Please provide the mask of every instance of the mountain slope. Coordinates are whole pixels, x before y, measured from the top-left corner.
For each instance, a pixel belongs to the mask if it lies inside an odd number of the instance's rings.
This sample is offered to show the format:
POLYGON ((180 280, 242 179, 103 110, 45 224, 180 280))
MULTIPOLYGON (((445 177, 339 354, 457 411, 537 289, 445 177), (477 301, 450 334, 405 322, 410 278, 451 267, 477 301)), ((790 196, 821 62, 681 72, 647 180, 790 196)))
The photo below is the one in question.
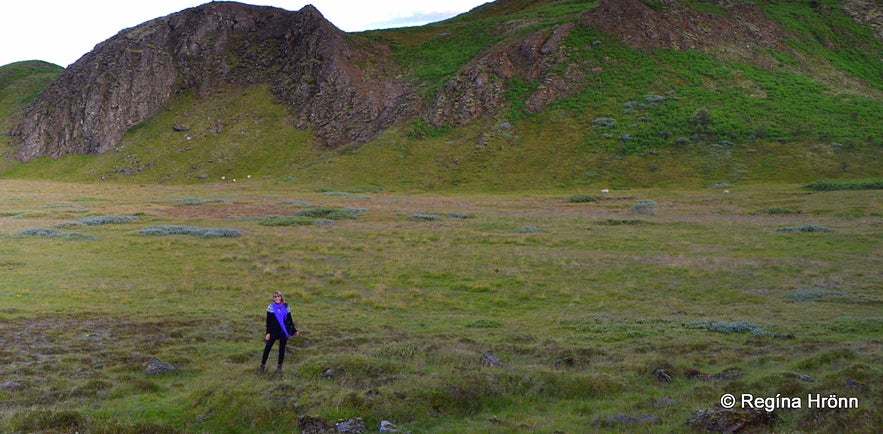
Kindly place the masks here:
POLYGON ((40 61, 24 61, 0 67, 0 119, 7 119, 19 108, 30 101, 64 70, 60 66, 40 61))
POLYGON ((282 104, 292 107, 297 124, 309 123, 315 126, 321 140, 331 146, 352 141, 364 141, 375 132, 403 115, 409 107, 407 85, 393 80, 394 65, 384 64, 382 49, 363 42, 358 50, 351 49, 349 38, 324 19, 316 9, 309 6, 298 12, 226 2, 212 2, 125 30, 97 47, 71 66, 30 105, 23 121, 12 132, 21 143, 19 158, 26 161, 42 155, 58 156, 73 153, 97 154, 113 150, 128 129, 155 116, 177 93, 192 89, 206 97, 231 84, 267 83, 282 104))
POLYGON ((296 179, 320 186, 496 187, 511 188, 577 185, 600 182, 623 185, 748 180, 804 181, 812 178, 881 176, 878 161, 883 154, 883 39, 873 19, 883 6, 867 0, 796 2, 499 0, 447 21, 416 28, 342 34, 310 8, 296 13, 229 3, 212 3, 124 31, 76 63, 28 107, 28 119, 14 130, 19 158, 32 163, 7 170, 9 174, 92 179, 98 176, 143 181, 189 182, 239 171, 277 179, 296 179), (138 63, 169 72, 138 86, 138 63), (230 111, 230 98, 255 98, 238 104, 244 111, 230 111), (175 34, 175 22, 187 22, 192 34, 175 34), (101 115, 76 112, 90 100, 101 115), (71 153, 101 154, 90 158, 56 158, 71 153), (94 60, 109 57, 129 60, 112 64, 94 60), (69 109, 58 111, 54 101, 67 101, 69 109), (260 21, 260 31, 244 30, 260 21), (31 161, 42 154, 56 159, 31 161))

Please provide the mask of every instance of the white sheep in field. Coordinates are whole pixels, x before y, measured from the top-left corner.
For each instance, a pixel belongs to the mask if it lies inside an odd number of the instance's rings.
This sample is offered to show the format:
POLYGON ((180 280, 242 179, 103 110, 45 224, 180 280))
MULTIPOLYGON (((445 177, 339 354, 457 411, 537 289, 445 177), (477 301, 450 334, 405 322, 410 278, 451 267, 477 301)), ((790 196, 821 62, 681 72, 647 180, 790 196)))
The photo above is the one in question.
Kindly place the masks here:
POLYGON ((723 189, 723 194, 728 194, 731 192, 727 189, 725 189, 724 191, 723 189))
POLYGON ((603 194, 609 194, 609 189, 602 189, 601 192, 603 194))

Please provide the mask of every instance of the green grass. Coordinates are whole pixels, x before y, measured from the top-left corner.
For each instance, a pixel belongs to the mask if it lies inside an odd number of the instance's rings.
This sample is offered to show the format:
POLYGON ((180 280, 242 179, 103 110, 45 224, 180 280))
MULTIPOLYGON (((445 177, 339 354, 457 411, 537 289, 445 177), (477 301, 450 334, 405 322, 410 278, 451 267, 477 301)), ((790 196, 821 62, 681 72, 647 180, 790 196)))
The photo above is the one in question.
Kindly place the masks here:
POLYGON ((553 193, 371 193, 358 195, 328 195, 308 187, 273 180, 197 185, 83 184, 6 179, 0 206, 0 378, 21 386, 1 389, 0 431, 63 433, 77 422, 82 432, 275 432, 279 426, 296 427, 298 415, 313 415, 329 419, 363 417, 371 431, 386 419, 411 432, 580 432, 589 429, 615 431, 692 432, 686 422, 694 411, 713 407, 723 393, 794 396, 818 393, 860 398, 859 410, 776 410, 775 431, 869 432, 882 423, 880 326, 882 198, 871 189, 810 193, 797 184, 735 184, 727 196, 715 188, 615 190, 594 202, 571 203, 579 188, 553 193), (281 290, 292 305, 301 336, 290 342, 284 377, 257 376, 265 307, 273 290, 281 290), (21 230, 69 223, 85 216, 138 216, 115 224, 80 225, 75 229, 89 240, 17 236, 21 230), (299 209, 328 210, 359 209, 357 218, 338 219, 327 225, 264 225, 267 216, 294 215, 299 209), (141 236, 142 228, 172 226, 236 229, 241 237, 141 236), (143 366, 154 356, 179 368, 174 373, 145 375, 143 366), (834 229, 830 232, 779 232, 778 227, 818 225, 834 229), (630 208, 642 199, 654 201, 654 214, 633 215, 630 208), (414 215, 468 214, 469 218, 410 219, 414 215), (481 356, 490 351, 503 366, 483 366, 481 356), (665 369, 673 381, 661 383, 653 373, 665 369), (757 213, 772 208, 801 210, 793 213, 757 213), (658 422, 625 422, 648 414, 658 422), (181 198, 223 198, 182 203, 181 198))
POLYGON ((18 62, 0 67, 0 119, 5 118, 13 113, 15 109, 30 101, 56 77, 60 74, 63 68, 56 65, 40 61, 18 62))
POLYGON ((816 191, 828 191, 851 190, 878 190, 883 189, 883 179, 863 179, 853 180, 845 179, 843 180, 827 180, 815 181, 806 185, 804 188, 816 191))

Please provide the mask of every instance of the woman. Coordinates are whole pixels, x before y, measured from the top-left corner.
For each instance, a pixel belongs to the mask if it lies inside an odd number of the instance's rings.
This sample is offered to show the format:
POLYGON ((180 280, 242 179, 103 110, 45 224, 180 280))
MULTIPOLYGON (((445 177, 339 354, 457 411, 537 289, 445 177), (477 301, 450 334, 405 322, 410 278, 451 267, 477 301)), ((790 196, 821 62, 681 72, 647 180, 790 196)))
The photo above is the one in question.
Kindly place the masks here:
POLYGON ((266 342, 262 357, 259 373, 263 373, 266 368, 266 363, 273 345, 278 339, 279 343, 277 371, 281 371, 285 355, 287 341, 291 336, 295 336, 299 334, 293 322, 290 306, 284 301, 284 297, 279 291, 275 291, 273 295, 273 302, 268 305, 266 316, 266 331, 265 340, 266 342))

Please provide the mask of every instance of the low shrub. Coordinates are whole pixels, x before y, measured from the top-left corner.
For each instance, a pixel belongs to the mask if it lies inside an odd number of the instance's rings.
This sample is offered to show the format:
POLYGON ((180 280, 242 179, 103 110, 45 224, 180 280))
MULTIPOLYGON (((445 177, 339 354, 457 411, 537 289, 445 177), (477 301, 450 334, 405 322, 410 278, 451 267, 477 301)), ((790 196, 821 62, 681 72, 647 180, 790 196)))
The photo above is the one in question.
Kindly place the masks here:
POLYGON ((215 228, 201 228, 183 225, 162 225, 158 226, 152 226, 143 228, 139 231, 143 235, 159 236, 176 235, 187 235, 196 236, 204 238, 227 237, 235 238, 241 236, 241 232, 235 229, 215 228))
POLYGON ((88 217, 84 217, 76 220, 76 222, 82 224, 90 226, 97 225, 112 224, 116 224, 129 222, 137 220, 137 216, 92 216, 88 217))
POLYGON ((798 211, 794 211, 790 209, 786 208, 778 207, 771 207, 758 211, 758 214, 779 215, 784 215, 800 213, 798 211))
POLYGON ((752 323, 743 321, 733 322, 721 322, 710 320, 706 321, 695 321, 691 323, 691 327, 698 328, 702 328, 711 331, 728 334, 733 333, 738 333, 749 332, 754 335, 767 335, 770 333, 758 326, 752 323))
POLYGON ((86 420, 79 412, 62 410, 58 411, 46 409, 19 413, 13 416, 11 425, 16 432, 70 432, 78 426, 83 425, 86 420))
POLYGON ((655 209, 657 205, 657 202, 647 199, 641 199, 636 201, 635 205, 632 206, 631 211, 638 214, 652 215, 655 213, 655 209))
POLYGON ((73 232, 64 232, 48 228, 30 228, 19 232, 18 236, 35 236, 55 239, 74 240, 93 240, 97 239, 96 237, 89 235, 73 232))
POLYGON ((211 199, 207 200, 196 198, 180 198, 177 202, 184 205, 201 205, 215 203, 224 203, 225 201, 218 199, 211 199))
POLYGON ((794 226, 782 227, 777 229, 777 231, 782 232, 832 232, 833 230, 827 227, 811 224, 804 224, 806 225, 794 226))
POLYGON ((410 216, 409 215, 408 220, 419 221, 432 221, 439 220, 439 217, 434 215, 422 214, 414 214, 410 216))
POLYGON ((363 212, 365 209, 355 208, 318 207, 310 207, 299 211, 294 215, 300 217, 317 218, 321 218, 333 220, 356 219, 359 213, 363 212))
POLYGON ((803 187, 807 189, 817 191, 830 191, 853 190, 860 190, 883 189, 883 178, 875 178, 871 179, 847 180, 827 180, 815 181, 803 187))
POLYGON ((568 201, 571 203, 583 203, 596 202, 599 200, 597 197, 586 195, 574 195, 570 197, 568 201))
POLYGON ((347 192, 331 191, 327 191, 322 194, 329 196, 333 196, 350 198, 359 199, 369 199, 372 197, 365 195, 355 194, 347 192))
POLYGON ((516 229, 515 232, 520 233, 541 233, 546 232, 546 230, 542 228, 535 226, 527 226, 516 229))
POLYGON ((635 219, 605 219, 603 220, 599 220, 596 224, 603 225, 615 226, 624 225, 639 225, 647 223, 643 220, 635 219))
POLYGON ((265 226, 288 226, 311 225, 315 222, 312 218, 299 216, 270 216, 259 222, 260 225, 265 226))
POLYGON ((601 126, 603 127, 610 128, 615 127, 617 123, 615 119, 607 117, 598 117, 600 118, 596 118, 591 122, 595 125, 601 126))
POLYGON ((814 301, 831 296, 839 296, 843 294, 839 291, 826 290, 818 289, 799 289, 788 291, 784 293, 785 297, 798 301, 814 301))
POLYGON ((482 319, 478 319, 466 324, 466 327, 471 328, 499 328, 503 325, 498 321, 494 320, 482 319))

